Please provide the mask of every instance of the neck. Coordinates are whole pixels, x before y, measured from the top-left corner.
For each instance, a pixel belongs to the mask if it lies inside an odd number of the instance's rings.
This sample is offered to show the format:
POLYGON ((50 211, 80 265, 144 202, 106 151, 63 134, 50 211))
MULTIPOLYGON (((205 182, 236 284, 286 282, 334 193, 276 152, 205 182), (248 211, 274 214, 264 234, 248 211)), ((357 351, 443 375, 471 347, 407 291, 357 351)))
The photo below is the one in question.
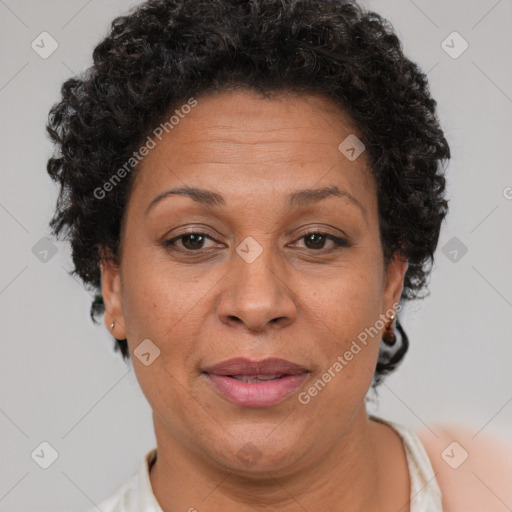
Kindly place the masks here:
POLYGON ((295 471, 289 469, 250 476, 244 476, 217 466, 203 456, 191 452, 175 440, 157 417, 153 414, 157 446, 157 459, 150 472, 150 479, 154 494, 164 512, 172 512, 180 510, 206 510, 216 512, 267 510, 294 511, 301 507, 306 510, 349 510, 353 512, 379 510, 385 491, 382 459, 385 453, 379 445, 382 434, 381 427, 368 420, 364 405, 334 443, 322 452, 315 454, 310 463, 295 471))

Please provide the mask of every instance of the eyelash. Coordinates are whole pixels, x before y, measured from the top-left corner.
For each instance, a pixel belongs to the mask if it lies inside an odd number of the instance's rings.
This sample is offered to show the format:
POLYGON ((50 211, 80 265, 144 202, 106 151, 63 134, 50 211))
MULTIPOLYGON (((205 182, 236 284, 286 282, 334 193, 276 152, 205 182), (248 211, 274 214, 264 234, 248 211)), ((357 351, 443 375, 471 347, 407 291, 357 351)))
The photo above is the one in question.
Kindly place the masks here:
MULTIPOLYGON (((337 250, 350 247, 351 245, 347 240, 337 237, 331 234, 319 231, 312 231, 305 233, 296 240, 300 240, 311 235, 320 235, 325 238, 334 242, 335 243, 335 247, 331 249, 308 249, 311 251, 319 253, 330 253, 337 250)), ((186 232, 163 242, 163 247, 170 250, 200 254, 204 249, 195 250, 176 248, 175 246, 175 242, 189 235, 198 235, 211 239, 209 240, 217 241, 205 233, 194 231, 189 232, 186 232)))

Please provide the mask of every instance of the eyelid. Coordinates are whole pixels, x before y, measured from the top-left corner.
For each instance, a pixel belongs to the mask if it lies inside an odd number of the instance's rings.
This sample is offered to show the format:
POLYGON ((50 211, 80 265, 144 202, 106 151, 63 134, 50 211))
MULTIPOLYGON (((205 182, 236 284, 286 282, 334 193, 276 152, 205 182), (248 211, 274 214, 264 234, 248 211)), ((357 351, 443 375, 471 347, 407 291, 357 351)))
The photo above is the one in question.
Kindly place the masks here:
MULTIPOLYGON (((207 232, 200 229, 191 229, 182 232, 170 238, 164 238, 161 244, 165 247, 168 247, 172 245, 183 237, 192 234, 201 235, 217 243, 221 243, 212 236, 207 232)), ((199 253, 202 249, 195 251, 188 250, 184 249, 178 249, 187 252, 191 252, 189 253, 195 252, 199 253)))
MULTIPOLYGON (((185 229, 177 234, 172 236, 173 239, 189 234, 199 234, 206 235, 212 239, 218 242, 217 238, 221 238, 223 235, 210 228, 206 226, 200 225, 193 225, 185 229)), ((174 229, 167 233, 163 237, 163 242, 169 241, 169 237, 172 232, 177 230, 174 229)))
POLYGON ((349 238, 348 235, 344 232, 338 228, 337 227, 337 231, 339 231, 339 234, 335 234, 328 231, 327 232, 325 227, 312 227, 314 228, 309 228, 306 232, 302 232, 298 238, 303 238, 301 237, 306 236, 309 234, 321 234, 325 236, 331 236, 337 238, 343 238, 347 240, 348 242, 349 238))
POLYGON ((305 250, 309 250, 313 252, 323 253, 327 253, 332 252, 340 248, 348 248, 352 245, 346 236, 342 237, 334 235, 331 233, 323 231, 317 229, 303 233, 295 239, 296 242, 306 237, 311 234, 317 234, 322 236, 328 240, 334 242, 335 247, 328 249, 319 249, 317 250, 305 248, 305 250))

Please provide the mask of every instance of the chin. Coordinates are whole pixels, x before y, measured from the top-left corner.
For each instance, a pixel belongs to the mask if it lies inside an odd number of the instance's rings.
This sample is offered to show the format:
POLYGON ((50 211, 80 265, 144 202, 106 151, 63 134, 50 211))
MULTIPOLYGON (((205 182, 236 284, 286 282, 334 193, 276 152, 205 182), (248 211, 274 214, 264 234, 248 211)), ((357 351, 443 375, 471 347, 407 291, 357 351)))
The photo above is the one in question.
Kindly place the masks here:
MULTIPOLYGON (((214 445, 216 452, 210 454, 211 458, 227 470, 240 475, 254 477, 260 474, 262 478, 268 478, 268 472, 284 471, 289 467, 296 464, 298 460, 304 456, 306 451, 305 438, 304 433, 292 432, 289 428, 282 432, 278 432, 275 425, 265 424, 256 429, 252 424, 249 429, 246 425, 240 424, 240 428, 236 429, 236 435, 223 436, 222 441, 218 439, 215 443, 206 443, 206 448, 210 449, 214 445)), ((208 453, 207 449, 202 453, 208 453)))

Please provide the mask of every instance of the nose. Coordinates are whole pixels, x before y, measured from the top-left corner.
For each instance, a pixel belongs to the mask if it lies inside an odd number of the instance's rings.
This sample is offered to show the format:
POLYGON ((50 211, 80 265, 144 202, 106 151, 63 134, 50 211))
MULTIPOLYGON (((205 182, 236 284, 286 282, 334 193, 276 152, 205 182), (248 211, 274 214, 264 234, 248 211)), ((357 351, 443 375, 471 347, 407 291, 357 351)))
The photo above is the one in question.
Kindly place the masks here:
POLYGON ((218 304, 218 316, 223 323, 230 325, 243 324, 249 331, 262 331, 276 325, 282 328, 294 322, 297 314, 297 309, 293 291, 290 286, 290 279, 286 276, 282 266, 278 260, 278 255, 273 254, 272 248, 266 247, 254 261, 248 262, 237 253, 234 254, 231 270, 226 277, 218 304))

